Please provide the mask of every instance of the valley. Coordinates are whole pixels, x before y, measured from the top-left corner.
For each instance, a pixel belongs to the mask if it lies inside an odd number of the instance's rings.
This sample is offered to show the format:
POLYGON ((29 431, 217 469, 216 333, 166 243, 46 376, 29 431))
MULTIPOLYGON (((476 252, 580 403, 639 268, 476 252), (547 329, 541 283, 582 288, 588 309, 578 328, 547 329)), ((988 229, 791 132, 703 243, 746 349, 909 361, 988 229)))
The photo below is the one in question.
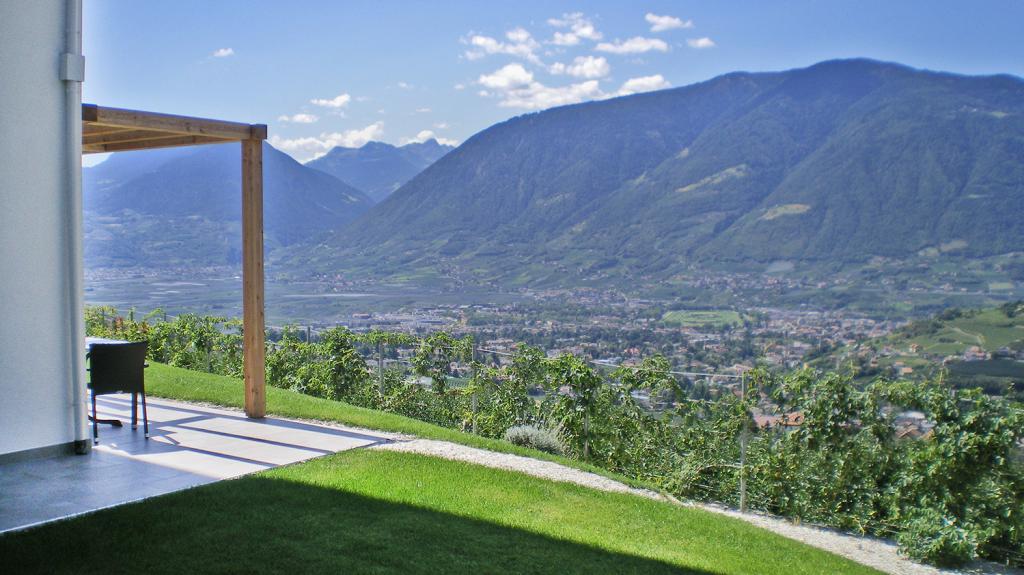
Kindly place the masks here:
MULTIPOLYGON (((615 364, 662 353, 678 369, 733 373, 761 365, 787 371, 806 363, 834 369, 860 356, 871 374, 908 373, 943 357, 841 352, 898 336, 899 329, 951 309, 986 309, 1024 298, 1024 172, 1018 156, 1024 141, 1024 82, 1011 76, 960 76, 853 58, 773 73, 732 73, 684 87, 557 107, 512 118, 481 131, 455 149, 432 140, 399 146, 372 141, 357 147, 336 147, 303 164, 266 145, 266 317, 270 327, 298 326, 312 335, 335 326, 422 334, 441 330, 474 337, 497 349, 519 342, 615 364)), ((237 151, 214 146, 186 152, 174 150, 114 157, 84 172, 88 304, 148 311, 240 316, 237 151)), ((955 341, 979 337, 958 325, 955 341)))
MULTIPOLYGON (((347 280, 340 276, 297 279, 269 268, 266 286, 267 320, 271 330, 294 326, 313 335, 342 324, 359 333, 377 329, 422 335, 443 330, 459 336, 472 335, 487 348, 507 352, 518 342, 537 346, 551 354, 570 353, 612 364, 627 363, 658 354, 666 356, 675 368, 733 374, 759 365, 785 371, 809 362, 824 368, 841 368, 853 361, 849 355, 832 350, 858 349, 866 342, 885 340, 914 320, 923 320, 948 308, 986 308, 1024 297, 1022 283, 998 270, 1019 259, 1015 256, 993 261, 971 263, 942 270, 892 262, 885 266, 833 274, 828 279, 770 268, 757 273, 702 270, 664 282, 639 283, 633 291, 604 286, 499 289, 446 282, 347 280)), ((87 279, 86 302, 144 315, 158 308, 171 316, 186 313, 239 317, 242 290, 238 270, 228 267, 198 269, 152 270, 90 270, 87 279)), ((898 374, 898 353, 881 361, 886 373, 898 374)), ((931 360, 913 359, 912 366, 931 360)), ((977 337, 966 332, 960 338, 977 337)))

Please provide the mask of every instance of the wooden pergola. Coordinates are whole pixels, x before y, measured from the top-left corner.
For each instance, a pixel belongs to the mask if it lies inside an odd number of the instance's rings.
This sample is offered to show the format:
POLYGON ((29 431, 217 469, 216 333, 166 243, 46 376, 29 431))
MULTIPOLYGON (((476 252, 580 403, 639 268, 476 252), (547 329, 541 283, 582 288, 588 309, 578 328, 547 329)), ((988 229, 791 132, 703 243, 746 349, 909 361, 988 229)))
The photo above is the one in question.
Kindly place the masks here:
POLYGON ((265 416, 264 279, 263 244, 263 192, 262 143, 267 137, 267 126, 104 107, 90 104, 82 104, 82 153, 86 154, 234 142, 241 142, 242 196, 242 218, 243 340, 243 358, 246 413, 248 417, 259 418, 265 416))

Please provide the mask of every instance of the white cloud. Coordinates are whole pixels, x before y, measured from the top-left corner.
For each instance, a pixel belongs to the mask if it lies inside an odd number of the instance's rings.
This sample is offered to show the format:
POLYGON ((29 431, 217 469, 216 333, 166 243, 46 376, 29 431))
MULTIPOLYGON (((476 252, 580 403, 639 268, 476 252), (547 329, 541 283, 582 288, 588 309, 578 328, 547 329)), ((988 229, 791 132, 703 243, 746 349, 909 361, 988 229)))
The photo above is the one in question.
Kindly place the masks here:
POLYGON ((532 41, 532 36, 528 31, 521 27, 517 27, 505 33, 508 40, 517 44, 523 44, 532 41))
POLYGON ((677 17, 666 15, 658 15, 651 13, 646 13, 645 20, 651 25, 650 32, 660 32, 675 29, 693 28, 693 20, 688 20, 685 21, 677 17))
POLYGON ((450 127, 448 123, 446 122, 437 122, 432 126, 436 129, 442 130, 446 129, 450 127))
POLYGON ((459 141, 447 138, 439 137, 431 130, 422 130, 415 137, 402 138, 400 141, 400 145, 404 145, 412 143, 422 143, 434 138, 439 143, 443 145, 458 146, 459 141))
POLYGON ((580 40, 578 36, 570 32, 566 33, 556 31, 550 43, 555 45, 564 46, 574 46, 579 44, 580 40))
POLYGON ((218 49, 211 53, 211 56, 217 58, 222 58, 231 56, 235 54, 233 48, 228 47, 226 48, 222 48, 218 49))
POLYGON ((589 80, 584 82, 557 87, 547 86, 535 80, 532 73, 519 64, 509 64, 490 74, 484 74, 479 77, 478 83, 487 89, 477 92, 484 97, 500 97, 499 106, 526 109, 541 109, 560 105, 576 103, 591 99, 603 97, 597 80, 589 80))
POLYGON ((610 67, 607 61, 604 57, 585 56, 580 56, 575 58, 571 64, 555 63, 549 67, 549 73, 557 75, 566 74, 574 77, 591 79, 596 78, 601 78, 610 74, 610 67))
POLYGON ((568 28, 567 32, 556 31, 552 39, 549 43, 562 46, 573 46, 579 44, 581 39, 585 39, 595 41, 600 40, 603 36, 595 27, 591 20, 586 17, 583 13, 579 12, 563 14, 561 18, 551 18, 546 22, 551 26, 559 28, 568 28))
POLYGON ((341 93, 335 97, 327 99, 319 98, 312 99, 310 102, 314 105, 331 108, 342 108, 347 106, 351 100, 351 96, 346 93, 341 93))
POLYGON ((349 147, 360 147, 370 141, 380 139, 383 133, 383 122, 377 122, 361 128, 331 133, 324 132, 317 137, 305 137, 286 139, 275 134, 270 139, 270 144, 276 148, 289 153, 298 160, 303 162, 318 158, 336 146, 349 147))
POLYGON ((408 83, 403 81, 398 81, 397 86, 401 89, 405 90, 409 90, 413 88, 413 86, 412 85, 408 83))
POLYGON ((533 80, 533 74, 527 70, 520 64, 515 63, 505 66, 491 74, 481 75, 478 80, 479 84, 487 88, 498 90, 508 90, 530 84, 533 80))
POLYGON ((319 118, 316 115, 304 113, 298 113, 291 116, 285 115, 278 116, 278 120, 282 122, 287 122, 309 124, 317 122, 319 118))
POLYGON ((453 86, 454 91, 455 90, 460 91, 465 89, 466 85, 462 83, 458 83, 453 86))
POLYGON ((703 49, 710 48, 716 46, 714 41, 707 37, 701 37, 703 38, 688 39, 687 44, 692 48, 699 49, 703 49))
POLYGON ((672 86, 660 73, 655 75, 647 76, 628 79, 620 88, 615 95, 622 96, 643 92, 665 89, 672 86))
POLYGON ((530 109, 544 109, 556 106, 572 104, 599 98, 603 96, 597 80, 589 80, 584 82, 557 87, 546 86, 539 82, 532 82, 528 85, 511 90, 505 92, 503 100, 498 104, 503 107, 530 109))
POLYGON ((617 40, 611 43, 601 43, 596 46, 595 50, 616 54, 628 54, 645 53, 651 51, 667 52, 668 48, 668 44, 661 39, 640 37, 639 36, 623 41, 617 40))
POLYGON ((420 107, 422 108, 418 108, 414 111, 417 113, 429 113, 432 111, 431 108, 427 107, 420 107))
MULTIPOLYGON (((498 106, 534 110, 626 95, 668 88, 672 85, 660 74, 627 79, 616 92, 603 92, 597 78, 561 86, 548 86, 536 80, 531 72, 519 64, 509 64, 490 74, 481 75, 477 83, 485 88, 477 92, 482 97, 498 99, 498 106)), ((571 74, 570 69, 576 67, 574 76, 583 78, 587 74, 607 74, 607 62, 593 63, 585 57, 575 59, 573 64, 555 64, 558 69, 552 73, 571 74)))
POLYGON ((468 60, 478 60, 488 55, 501 54, 522 58, 533 63, 540 63, 539 57, 534 53, 540 46, 527 30, 518 27, 506 32, 506 37, 510 42, 502 42, 492 37, 476 34, 467 39, 461 41, 466 44, 472 47, 463 53, 468 60))

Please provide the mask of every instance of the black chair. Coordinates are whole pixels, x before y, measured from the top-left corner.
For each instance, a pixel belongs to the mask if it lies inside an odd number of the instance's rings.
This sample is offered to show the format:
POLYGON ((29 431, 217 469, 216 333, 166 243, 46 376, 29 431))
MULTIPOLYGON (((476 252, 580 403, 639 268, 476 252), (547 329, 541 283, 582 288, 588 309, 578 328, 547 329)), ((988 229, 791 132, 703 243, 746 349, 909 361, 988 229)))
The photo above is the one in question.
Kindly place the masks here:
POLYGON ((132 428, 137 429, 137 410, 138 396, 141 395, 145 438, 149 438, 144 381, 144 369, 149 366, 146 362, 147 342, 134 342, 132 343, 113 343, 95 344, 91 346, 88 354, 90 378, 88 386, 91 392, 92 414, 90 418, 93 424, 94 444, 98 442, 98 423, 105 423, 120 426, 120 420, 97 420, 96 403, 96 396, 115 393, 132 393, 132 428))

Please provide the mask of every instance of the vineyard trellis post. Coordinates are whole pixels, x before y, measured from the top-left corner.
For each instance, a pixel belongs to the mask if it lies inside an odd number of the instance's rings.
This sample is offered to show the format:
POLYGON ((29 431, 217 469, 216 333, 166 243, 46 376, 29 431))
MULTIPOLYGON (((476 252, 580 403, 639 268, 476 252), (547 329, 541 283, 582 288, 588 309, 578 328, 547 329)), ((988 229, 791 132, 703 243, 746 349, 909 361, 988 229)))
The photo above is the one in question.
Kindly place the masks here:
POLYGON ((589 431, 590 423, 590 413, 589 406, 584 415, 584 423, 583 427, 584 441, 584 448, 583 453, 585 461, 590 459, 590 435, 589 431))
POLYGON ((383 396, 385 392, 383 364, 383 339, 378 337, 377 346, 377 369, 379 393, 383 396))
POLYGON ((477 424, 478 398, 478 390, 476 389, 477 377, 477 371, 476 358, 477 348, 474 344, 471 348, 472 387, 471 404, 471 421, 472 431, 473 435, 478 433, 477 424))
POLYGON ((588 390, 587 395, 587 400, 584 413, 583 430, 583 440, 584 438, 583 453, 584 459, 589 461, 590 457, 590 414, 594 400, 594 390, 588 390))
POLYGON ((740 433, 740 442, 739 499, 740 512, 745 513, 747 510, 747 491, 746 462, 748 438, 748 414, 746 406, 746 373, 741 373, 741 401, 743 408, 743 416, 742 427, 740 433))

